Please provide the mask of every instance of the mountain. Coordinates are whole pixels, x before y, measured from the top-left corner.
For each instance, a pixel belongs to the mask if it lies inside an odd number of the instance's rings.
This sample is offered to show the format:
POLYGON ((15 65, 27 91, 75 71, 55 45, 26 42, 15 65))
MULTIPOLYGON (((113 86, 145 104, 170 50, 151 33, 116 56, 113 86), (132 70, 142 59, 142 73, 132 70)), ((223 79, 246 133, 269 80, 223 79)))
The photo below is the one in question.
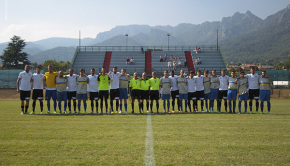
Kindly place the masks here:
MULTIPOLYGON (((54 38, 49 38, 33 42, 33 43, 41 46, 45 48, 46 49, 51 49, 57 47, 75 47, 79 45, 79 39, 71 38, 62 38, 52 37, 54 38)), ((85 39, 81 39, 81 45, 87 45, 93 41, 93 39, 91 38, 83 38, 85 39)))
POLYGON ((28 58, 31 62, 35 62, 39 64, 41 64, 45 62, 47 60, 65 61, 71 61, 74 55, 76 48, 77 47, 57 47, 55 48, 43 51, 33 55, 29 55, 28 58))
POLYGON ((238 36, 228 40, 221 42, 221 46, 228 63, 232 62, 237 63, 237 62, 248 63, 258 63, 273 64, 279 61, 285 61, 290 58, 289 54, 290 50, 289 44, 290 42, 290 5, 275 14, 268 17, 263 21, 255 31, 249 32, 243 35, 238 36))

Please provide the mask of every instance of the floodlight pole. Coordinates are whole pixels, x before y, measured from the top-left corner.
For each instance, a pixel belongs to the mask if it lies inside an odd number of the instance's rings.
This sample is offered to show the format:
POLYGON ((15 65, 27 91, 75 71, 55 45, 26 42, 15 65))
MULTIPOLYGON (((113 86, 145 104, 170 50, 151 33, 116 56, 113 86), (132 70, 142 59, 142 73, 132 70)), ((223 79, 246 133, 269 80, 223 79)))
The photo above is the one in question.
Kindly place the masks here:
POLYGON ((218 28, 217 30, 217 52, 218 50, 218 28))
POLYGON ((168 52, 169 50, 169 41, 170 33, 167 33, 168 39, 168 52))
POLYGON ((126 51, 128 51, 128 34, 125 34, 126 38, 126 51))

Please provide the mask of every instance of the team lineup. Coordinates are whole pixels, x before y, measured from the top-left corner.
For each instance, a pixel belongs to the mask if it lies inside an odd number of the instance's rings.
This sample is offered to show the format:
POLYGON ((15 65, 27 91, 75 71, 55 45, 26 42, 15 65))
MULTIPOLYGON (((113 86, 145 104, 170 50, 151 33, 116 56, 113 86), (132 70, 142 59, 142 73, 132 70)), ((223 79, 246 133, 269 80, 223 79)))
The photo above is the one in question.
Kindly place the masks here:
POLYGON ((174 71, 164 71, 164 77, 158 78, 156 72, 152 72, 152 78, 148 78, 145 71, 140 78, 136 72, 131 76, 126 73, 126 69, 121 69, 121 73, 117 71, 117 67, 114 66, 112 72, 106 73, 104 66, 98 76, 92 67, 90 76, 85 75, 85 70, 81 69, 79 75, 75 74, 73 69, 69 69, 69 75, 64 75, 63 71, 53 72, 53 66, 49 65, 46 73, 42 75, 40 65, 36 69, 36 73, 32 74, 28 65, 25 65, 25 71, 19 73, 17 84, 17 91, 20 92, 21 108, 21 114, 28 114, 29 103, 31 92, 31 83, 33 84, 32 89, 32 97, 33 101, 31 114, 35 114, 36 101, 39 100, 41 115, 43 112, 43 102, 44 98, 43 91, 45 81, 46 85, 45 99, 47 102, 47 113, 50 114, 50 101, 52 98, 54 114, 57 114, 57 105, 60 114, 74 113, 77 114, 81 113, 81 106, 83 102, 83 108, 85 115, 87 112, 87 107, 88 93, 91 104, 91 114, 103 114, 103 109, 108 115, 116 112, 120 114, 124 113, 128 113, 128 100, 130 96, 131 109, 131 113, 135 113, 135 100, 137 100, 140 115, 146 112, 153 113, 153 105, 155 100, 156 113, 159 113, 159 102, 160 96, 163 101, 163 113, 186 112, 214 112, 214 105, 216 100, 216 112, 220 113, 222 110, 222 99, 224 107, 223 110, 227 113, 236 113, 236 101, 238 97, 238 114, 242 113, 241 103, 244 102, 244 113, 247 114, 248 99, 250 113, 252 113, 253 107, 253 100, 255 100, 256 112, 264 113, 264 101, 267 101, 268 114, 270 114, 271 105, 270 100, 270 95, 273 94, 272 82, 270 78, 266 75, 266 71, 262 71, 262 75, 255 74, 255 69, 251 67, 251 74, 246 74, 242 70, 239 77, 235 77, 235 72, 231 72, 231 77, 227 76, 225 70, 221 70, 221 75, 217 76, 216 70, 212 70, 211 76, 208 70, 204 70, 204 76, 199 69, 196 76, 192 70, 187 77, 181 68, 179 75, 175 75, 174 71), (110 96, 110 108, 107 102, 110 96), (200 100, 200 107, 198 107, 198 100, 200 100), (114 109, 114 99, 115 101, 115 112, 114 109), (177 104, 177 109, 175 109, 175 104, 177 104))

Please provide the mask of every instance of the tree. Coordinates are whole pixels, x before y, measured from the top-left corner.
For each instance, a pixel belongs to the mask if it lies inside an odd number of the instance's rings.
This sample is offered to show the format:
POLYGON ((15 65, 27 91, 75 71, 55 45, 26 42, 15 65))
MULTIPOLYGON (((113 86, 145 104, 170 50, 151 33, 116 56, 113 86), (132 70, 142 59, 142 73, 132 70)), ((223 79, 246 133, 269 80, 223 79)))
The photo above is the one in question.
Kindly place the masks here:
POLYGON ((57 62, 56 60, 48 60, 43 63, 43 66, 45 69, 48 65, 52 65, 53 67, 53 71, 57 71, 61 70, 65 71, 69 68, 71 63, 69 61, 65 62, 61 61, 57 62))
POLYGON ((0 57, 2 59, 3 67, 3 68, 10 69, 23 69, 25 65, 29 65, 30 63, 30 61, 28 59, 28 55, 26 52, 22 52, 22 51, 26 45, 26 44, 23 39, 22 39, 18 36, 13 36, 11 39, 11 41, 8 45, 4 52, 0 57))

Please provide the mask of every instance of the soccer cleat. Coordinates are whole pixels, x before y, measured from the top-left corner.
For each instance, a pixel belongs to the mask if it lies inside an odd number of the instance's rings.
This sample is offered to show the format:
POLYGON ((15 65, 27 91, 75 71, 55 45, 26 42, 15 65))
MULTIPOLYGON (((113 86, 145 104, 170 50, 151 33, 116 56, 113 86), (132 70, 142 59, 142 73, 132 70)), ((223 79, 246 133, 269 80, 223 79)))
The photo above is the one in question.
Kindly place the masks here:
POLYGON ((21 115, 25 114, 23 113, 25 112, 21 111, 21 115))
POLYGON ((153 114, 153 111, 151 109, 150 113, 153 114))
POLYGON ((65 111, 62 113, 67 114, 67 112, 65 111))
POLYGON ((42 114, 43 114, 42 110, 41 113, 42 114))
POLYGON ((130 112, 133 114, 134 114, 134 111, 130 112))
POLYGON ((196 112, 199 112, 197 109, 196 112))
POLYGON ((203 113, 206 111, 202 110, 202 114, 203 113))
POLYGON ((198 112, 194 110, 193 112, 195 113, 198 112))
POLYGON ((270 114, 272 113, 268 112, 269 115, 272 115, 270 114))
POLYGON ((259 114, 258 110, 257 112, 256 110, 256 114, 259 114))
POLYGON ((120 109, 119 114, 122 114, 122 111, 120 109))
POLYGON ((250 114, 252 114, 252 111, 250 111, 250 114))
POLYGON ((213 109, 211 112, 212 113, 214 113, 213 109))
POLYGON ((25 112, 25 114, 30 114, 27 112, 25 112))
POLYGON ((167 113, 171 113, 168 109, 167 113))
POLYGON ((55 114, 58 112, 54 111, 54 115, 55 114))
POLYGON ((263 112, 259 113, 262 114, 263 114, 263 112))
POLYGON ((241 112, 237 113, 240 114, 241 114, 241 112))
POLYGON ((76 113, 78 112, 74 111, 75 114, 78 114, 76 113))
POLYGON ((128 114, 127 110, 125 110, 125 114, 128 114))
POLYGON ((158 109, 157 112, 158 113, 159 113, 158 109))
POLYGON ((103 113, 102 109, 99 114, 103 114, 103 113))
POLYGON ((59 113, 60 114, 62 114, 61 110, 59 113))
POLYGON ((81 114, 81 112, 79 110, 77 114, 81 114))
POLYGON ((36 113, 34 112, 29 113, 32 115, 36 113))
POLYGON ((50 114, 50 111, 47 111, 47 114, 50 114))
POLYGON ((245 112, 245 114, 248 114, 248 112, 245 112))
POLYGON ((71 114, 71 111, 69 111, 69 114, 71 114))
POLYGON ((91 111, 91 114, 95 113, 93 112, 95 111, 91 111))
POLYGON ((166 113, 166 110, 164 110, 164 113, 166 113))

